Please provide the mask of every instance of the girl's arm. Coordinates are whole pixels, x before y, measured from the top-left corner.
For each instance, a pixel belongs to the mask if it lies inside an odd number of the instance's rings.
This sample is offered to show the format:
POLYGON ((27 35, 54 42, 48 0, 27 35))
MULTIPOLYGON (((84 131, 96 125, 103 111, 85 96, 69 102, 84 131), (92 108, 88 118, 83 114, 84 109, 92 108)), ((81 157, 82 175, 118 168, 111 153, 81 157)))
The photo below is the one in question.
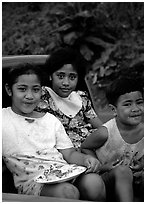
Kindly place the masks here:
POLYGON ((89 122, 92 126, 93 128, 97 128, 101 127, 101 126, 103 123, 98 116, 94 118, 89 120, 89 122))
POLYGON ((91 124, 93 128, 99 128, 103 123, 100 119, 98 115, 95 111, 93 107, 90 99, 88 94, 85 92, 83 94, 83 91, 81 95, 80 95, 82 98, 84 110, 84 114, 85 120, 89 121, 87 122, 91 124))
POLYGON ((90 149, 92 150, 100 148, 107 140, 108 136, 108 132, 106 127, 103 126, 101 127, 89 135, 81 145, 81 148, 83 152, 84 150, 82 149, 87 149, 91 150, 90 149))
POLYGON ((75 164, 87 167, 87 171, 85 172, 95 172, 99 171, 100 163, 97 159, 92 156, 81 153, 77 151, 73 148, 69 148, 67 149, 62 149, 58 150, 63 154, 64 159, 69 163, 71 164, 75 164))

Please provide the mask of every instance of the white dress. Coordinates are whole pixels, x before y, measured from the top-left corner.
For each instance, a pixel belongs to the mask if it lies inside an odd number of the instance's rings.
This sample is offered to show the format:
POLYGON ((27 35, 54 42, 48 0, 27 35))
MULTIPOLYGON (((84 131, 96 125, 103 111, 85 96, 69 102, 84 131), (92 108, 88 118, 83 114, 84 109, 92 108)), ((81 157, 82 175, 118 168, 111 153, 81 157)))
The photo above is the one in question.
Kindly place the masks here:
POLYGON ((42 118, 36 118, 30 122, 24 117, 13 112, 9 106, 8 108, 3 108, 2 113, 2 145, 3 151, 2 149, 3 158, 9 170, 13 173, 15 186, 18 190, 18 193, 39 195, 44 184, 35 183, 33 179, 37 175, 39 171, 47 167, 54 162, 60 162, 67 163, 63 158, 62 154, 57 149, 64 149, 74 147, 71 141, 67 135, 60 121, 56 117, 49 113, 46 113, 42 118))

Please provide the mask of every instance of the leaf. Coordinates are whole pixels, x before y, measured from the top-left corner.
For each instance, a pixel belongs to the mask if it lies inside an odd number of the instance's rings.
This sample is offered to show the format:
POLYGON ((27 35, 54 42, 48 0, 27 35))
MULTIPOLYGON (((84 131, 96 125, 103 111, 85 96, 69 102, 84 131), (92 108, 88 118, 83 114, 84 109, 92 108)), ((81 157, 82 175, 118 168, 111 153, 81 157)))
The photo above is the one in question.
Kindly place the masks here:
POLYGON ((62 32, 66 31, 72 27, 72 25, 68 23, 69 24, 66 24, 55 29, 51 31, 50 30, 50 34, 57 33, 58 32, 62 32))
POLYGON ((113 46, 113 45, 102 40, 102 39, 91 36, 87 37, 84 39, 88 42, 91 42, 96 45, 99 45, 105 48, 110 47, 108 46, 113 46))
POLYGON ((102 65, 100 68, 100 77, 103 77, 105 73, 105 69, 102 65))
POLYGON ((71 32, 69 33, 63 36, 65 37, 63 37, 64 43, 65 43, 69 45, 73 45, 75 41, 78 37, 79 36, 75 33, 77 32, 71 32))
POLYGON ((93 55, 94 55, 93 51, 89 49, 86 45, 81 45, 80 51, 86 60, 90 61, 93 55))
POLYGON ((105 69, 105 76, 110 76, 111 74, 115 72, 115 69, 111 68, 107 69, 105 69))
POLYGON ((93 77, 93 81, 92 82, 93 84, 97 83, 98 75, 96 72, 93 77))

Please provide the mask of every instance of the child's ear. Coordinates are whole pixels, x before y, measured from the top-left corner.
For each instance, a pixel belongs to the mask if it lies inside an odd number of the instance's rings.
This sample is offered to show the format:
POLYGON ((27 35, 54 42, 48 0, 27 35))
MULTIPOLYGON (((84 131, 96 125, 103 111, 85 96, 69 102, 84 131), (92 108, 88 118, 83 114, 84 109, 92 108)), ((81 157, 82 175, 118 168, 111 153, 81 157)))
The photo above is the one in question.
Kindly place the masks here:
POLYGON ((117 117, 117 110, 115 106, 111 104, 109 104, 109 106, 112 111, 115 117, 116 115, 117 117))
POLYGON ((49 81, 52 81, 52 76, 49 76, 49 81))
POLYGON ((8 84, 5 84, 5 89, 8 95, 8 96, 12 96, 12 92, 8 84))

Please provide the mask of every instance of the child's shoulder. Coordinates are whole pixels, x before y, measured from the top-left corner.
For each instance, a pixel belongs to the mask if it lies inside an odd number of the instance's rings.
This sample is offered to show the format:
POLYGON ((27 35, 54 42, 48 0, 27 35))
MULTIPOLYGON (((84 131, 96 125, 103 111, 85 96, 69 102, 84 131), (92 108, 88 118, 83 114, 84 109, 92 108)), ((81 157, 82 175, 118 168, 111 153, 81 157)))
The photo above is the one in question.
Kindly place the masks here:
POLYGON ((9 114, 10 114, 11 110, 11 107, 6 107, 8 108, 2 108, 2 115, 5 116, 9 114))
POLYGON ((117 128, 116 119, 115 118, 111 118, 111 119, 105 122, 105 124, 104 122, 102 126, 109 128, 117 128))
POLYGON ((102 125, 102 127, 106 128, 106 130, 108 133, 108 135, 112 135, 110 136, 115 135, 119 135, 119 130, 117 125, 116 120, 117 119, 113 118, 109 120, 102 125))

